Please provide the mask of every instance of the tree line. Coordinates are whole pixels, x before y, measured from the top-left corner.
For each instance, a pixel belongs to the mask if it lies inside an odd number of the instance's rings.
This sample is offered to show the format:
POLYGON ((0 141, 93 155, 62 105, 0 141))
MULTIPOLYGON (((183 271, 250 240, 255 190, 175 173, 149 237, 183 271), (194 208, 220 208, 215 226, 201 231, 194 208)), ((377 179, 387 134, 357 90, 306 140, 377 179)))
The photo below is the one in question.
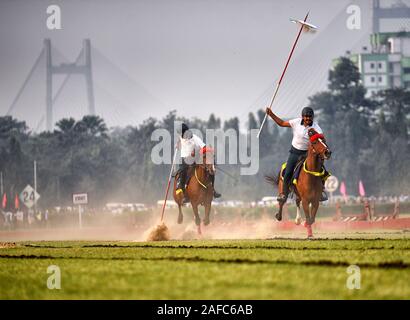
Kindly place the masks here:
MULTIPOLYGON (((171 165, 155 165, 151 160, 151 150, 157 142, 151 140, 151 133, 159 127, 174 132, 174 120, 182 121, 204 133, 206 129, 233 129, 244 136, 248 132, 240 132, 240 123, 237 117, 223 121, 212 113, 207 120, 180 117, 173 109, 162 119, 149 118, 137 126, 107 128, 103 118, 88 115, 79 120, 68 118, 62 119, 56 123, 54 131, 32 133, 25 122, 9 116, 0 117, 0 170, 3 174, 4 189, 10 200, 28 184, 33 185, 33 160, 37 161, 38 191, 41 195, 40 206, 45 207, 70 205, 73 193, 88 191, 91 205, 98 207, 108 202, 136 202, 153 203, 162 198, 171 165)), ((410 194, 410 172, 407 168, 410 162, 409 123, 410 93, 408 89, 396 88, 383 91, 369 99, 360 81, 360 73, 349 59, 341 58, 340 63, 329 72, 329 81, 327 90, 316 94, 309 98, 309 105, 315 110, 317 119, 333 152, 332 159, 325 164, 333 174, 346 183, 348 193, 356 195, 358 181, 362 179, 368 194, 377 195, 410 194)), ((232 176, 217 172, 216 185, 226 199, 257 200, 266 195, 274 195, 274 190, 264 182, 264 175, 279 170, 280 164, 286 161, 291 142, 292 134, 291 129, 278 127, 270 120, 264 128, 259 141, 259 172, 252 176, 240 176, 238 166, 234 165, 220 166, 232 176)), ((261 109, 254 113, 248 113, 247 129, 258 129, 266 111, 261 109)))

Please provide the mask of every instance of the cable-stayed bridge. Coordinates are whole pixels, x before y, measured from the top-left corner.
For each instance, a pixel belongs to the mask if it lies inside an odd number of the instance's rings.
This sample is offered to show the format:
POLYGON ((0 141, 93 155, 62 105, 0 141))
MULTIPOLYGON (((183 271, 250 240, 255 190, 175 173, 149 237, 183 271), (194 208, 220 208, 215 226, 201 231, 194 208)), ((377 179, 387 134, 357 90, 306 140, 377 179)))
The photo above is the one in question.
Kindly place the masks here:
POLYGON ((67 117, 79 118, 83 115, 88 114, 101 116, 110 123, 118 125, 136 124, 144 113, 149 117, 149 109, 163 107, 163 103, 151 94, 108 58, 99 50, 92 46, 90 39, 84 39, 82 48, 74 61, 70 62, 57 48, 53 46, 50 39, 45 39, 43 47, 9 107, 6 114, 14 116, 22 120, 27 120, 29 126, 36 132, 53 130, 55 123, 62 118, 67 117), (122 123, 126 118, 128 123, 122 123))

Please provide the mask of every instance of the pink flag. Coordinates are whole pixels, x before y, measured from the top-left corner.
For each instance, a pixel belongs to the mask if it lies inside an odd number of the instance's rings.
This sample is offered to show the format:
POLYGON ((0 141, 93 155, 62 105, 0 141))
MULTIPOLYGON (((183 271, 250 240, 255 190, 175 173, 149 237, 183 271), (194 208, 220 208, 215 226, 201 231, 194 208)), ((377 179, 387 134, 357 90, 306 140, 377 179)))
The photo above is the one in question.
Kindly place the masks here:
POLYGON ((2 208, 5 209, 7 205, 7 197, 6 193, 3 194, 2 203, 2 208))
POLYGON ((342 181, 340 188, 340 193, 344 196, 346 196, 346 187, 344 181, 342 181))
POLYGON ((345 203, 347 203, 347 198, 346 187, 344 181, 342 181, 340 188, 340 193, 343 195, 345 203))
POLYGON ((359 182, 359 193, 361 197, 365 197, 365 191, 364 186, 361 180, 359 182))

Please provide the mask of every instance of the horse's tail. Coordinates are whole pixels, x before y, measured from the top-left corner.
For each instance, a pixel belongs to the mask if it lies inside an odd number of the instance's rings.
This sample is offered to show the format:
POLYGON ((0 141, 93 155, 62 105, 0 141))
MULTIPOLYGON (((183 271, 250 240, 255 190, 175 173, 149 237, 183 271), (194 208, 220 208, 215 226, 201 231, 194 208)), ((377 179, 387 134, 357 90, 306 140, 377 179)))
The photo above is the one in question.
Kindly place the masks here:
POLYGON ((279 183, 279 175, 271 174, 273 175, 265 175, 265 181, 270 184, 274 186, 277 186, 279 183))

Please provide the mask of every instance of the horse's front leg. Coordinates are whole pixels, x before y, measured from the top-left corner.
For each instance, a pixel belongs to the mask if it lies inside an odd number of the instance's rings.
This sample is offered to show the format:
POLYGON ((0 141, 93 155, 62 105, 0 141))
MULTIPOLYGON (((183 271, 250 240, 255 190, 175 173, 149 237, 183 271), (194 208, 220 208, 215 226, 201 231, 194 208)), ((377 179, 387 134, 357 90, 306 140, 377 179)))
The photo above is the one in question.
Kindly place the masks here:
POLYGON ((202 234, 201 229, 201 221, 198 210, 198 204, 192 204, 193 211, 194 213, 195 223, 197 227, 198 234, 202 234))
POLYGON ((211 204, 210 202, 205 204, 205 213, 204 224, 205 226, 209 225, 210 221, 210 214, 211 208, 211 204))
POLYGON ((311 223, 312 225, 315 221, 315 219, 319 206, 319 201, 317 201, 313 203, 312 202, 310 214, 311 223))
POLYGON ((183 220, 182 205, 180 204, 178 204, 178 207, 179 211, 177 223, 180 224, 182 224, 183 220))
POLYGON ((296 225, 300 225, 302 221, 302 219, 300 211, 301 211, 300 208, 300 202, 301 202, 300 198, 297 198, 296 201, 296 207, 297 205, 296 214, 295 223, 296 225))
MULTIPOLYGON (((275 216, 278 221, 281 221, 282 219, 282 215, 283 207, 285 203, 283 202, 279 202, 279 210, 275 215, 275 216)), ((283 180, 279 177, 278 189, 279 193, 279 194, 283 192, 283 180)))
POLYGON ((283 202, 279 202, 279 210, 275 215, 276 219, 279 221, 283 220, 282 219, 282 215, 283 207, 285 203, 283 202))
POLYGON ((305 219, 306 218, 304 226, 307 228, 307 232, 308 238, 312 238, 313 237, 312 226, 311 226, 314 220, 312 222, 311 217, 311 208, 312 204, 308 201, 306 200, 302 200, 302 204, 305 215, 305 219))

